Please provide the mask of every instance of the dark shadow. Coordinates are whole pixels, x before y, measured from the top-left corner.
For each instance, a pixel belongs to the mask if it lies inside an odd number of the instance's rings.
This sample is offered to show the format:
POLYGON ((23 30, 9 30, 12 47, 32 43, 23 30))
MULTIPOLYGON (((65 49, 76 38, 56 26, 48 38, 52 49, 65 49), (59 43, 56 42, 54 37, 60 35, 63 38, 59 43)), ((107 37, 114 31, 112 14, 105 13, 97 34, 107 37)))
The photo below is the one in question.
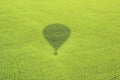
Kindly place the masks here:
POLYGON ((57 51, 60 47, 69 37, 71 32, 69 28, 66 26, 62 24, 51 24, 47 26, 46 26, 43 31, 43 34, 45 38, 54 49, 55 51, 55 55, 57 55, 57 51))

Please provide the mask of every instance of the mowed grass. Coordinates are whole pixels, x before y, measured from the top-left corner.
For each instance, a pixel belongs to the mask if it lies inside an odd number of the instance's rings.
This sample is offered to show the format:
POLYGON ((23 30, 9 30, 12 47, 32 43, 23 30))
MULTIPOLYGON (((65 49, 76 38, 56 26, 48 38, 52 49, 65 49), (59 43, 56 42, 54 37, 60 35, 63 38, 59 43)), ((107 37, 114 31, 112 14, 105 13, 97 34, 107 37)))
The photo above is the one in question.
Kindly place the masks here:
POLYGON ((0 80, 119 80, 120 78, 120 39, 120 0, 0 0, 0 80), (63 24, 67 26, 71 30, 71 34, 69 38, 58 50, 59 54, 55 56, 54 54, 54 50, 50 44, 46 41, 43 35, 43 30, 46 26, 51 24, 63 24))

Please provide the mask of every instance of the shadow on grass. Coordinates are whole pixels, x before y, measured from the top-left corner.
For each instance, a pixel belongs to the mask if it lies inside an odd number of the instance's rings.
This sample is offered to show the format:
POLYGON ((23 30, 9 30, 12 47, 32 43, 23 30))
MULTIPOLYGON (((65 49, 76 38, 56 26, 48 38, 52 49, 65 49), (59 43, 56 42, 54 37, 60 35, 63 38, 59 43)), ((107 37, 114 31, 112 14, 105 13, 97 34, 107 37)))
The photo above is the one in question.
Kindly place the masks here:
POLYGON ((45 38, 52 47, 54 48, 55 52, 54 54, 57 55, 58 54, 57 51, 61 46, 69 37, 71 33, 71 31, 66 25, 60 24, 51 24, 47 26, 46 26, 43 31, 43 34, 45 38))

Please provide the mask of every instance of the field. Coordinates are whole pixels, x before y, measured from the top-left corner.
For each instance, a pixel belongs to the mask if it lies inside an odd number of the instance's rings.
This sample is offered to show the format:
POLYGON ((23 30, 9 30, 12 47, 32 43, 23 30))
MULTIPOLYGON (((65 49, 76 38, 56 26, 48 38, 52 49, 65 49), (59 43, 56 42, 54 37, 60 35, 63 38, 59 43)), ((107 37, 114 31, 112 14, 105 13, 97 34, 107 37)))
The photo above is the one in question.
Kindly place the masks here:
POLYGON ((0 0, 0 80, 120 80, 120 0, 0 0), (62 24, 68 27, 71 30, 69 38, 65 42, 57 51, 57 55, 54 54, 55 52, 54 48, 51 46, 45 38, 43 32, 46 26, 50 25, 52 24, 62 24))

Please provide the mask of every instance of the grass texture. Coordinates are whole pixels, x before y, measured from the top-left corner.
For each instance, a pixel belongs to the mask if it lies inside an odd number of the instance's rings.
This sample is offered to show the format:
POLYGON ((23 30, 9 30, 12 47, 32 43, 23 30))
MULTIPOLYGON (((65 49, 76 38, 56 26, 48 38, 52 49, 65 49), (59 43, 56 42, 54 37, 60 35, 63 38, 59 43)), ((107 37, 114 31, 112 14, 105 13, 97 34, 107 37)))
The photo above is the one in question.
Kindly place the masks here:
POLYGON ((0 80, 120 80, 120 0, 0 0, 0 80), (66 42, 58 49, 58 55, 54 55, 54 48, 48 43, 43 34, 43 30, 44 30, 46 26, 53 24, 62 24, 66 26, 71 30, 70 35, 66 42))

